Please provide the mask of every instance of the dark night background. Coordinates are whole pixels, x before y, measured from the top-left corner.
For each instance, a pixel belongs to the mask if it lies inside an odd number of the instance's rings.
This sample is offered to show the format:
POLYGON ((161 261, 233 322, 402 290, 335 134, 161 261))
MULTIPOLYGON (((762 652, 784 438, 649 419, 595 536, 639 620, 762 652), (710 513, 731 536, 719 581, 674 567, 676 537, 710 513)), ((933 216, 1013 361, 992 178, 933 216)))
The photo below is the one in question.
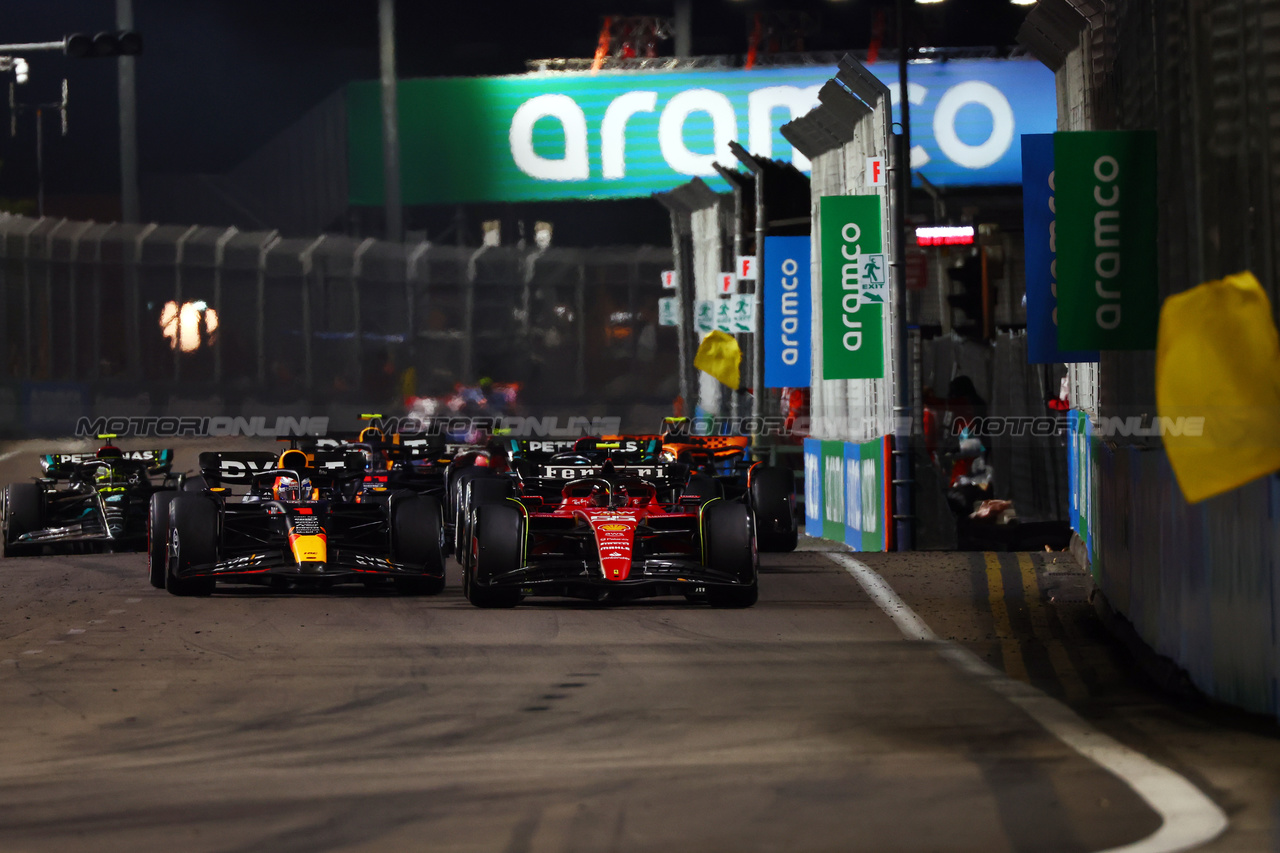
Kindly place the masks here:
MULTIPOLYGON (((377 77, 377 0, 134 0, 135 29, 144 36, 145 49, 137 64, 140 170, 144 173, 219 173, 230 169, 347 81, 377 77)), ((397 6, 399 75, 403 77, 523 73, 526 58, 590 57, 595 49, 602 14, 673 14, 673 3, 632 0, 561 0, 553 3, 400 1, 397 6)), ((80 196, 79 206, 107 220, 118 201, 118 138, 115 60, 73 59, 52 52, 27 54, 32 81, 18 88, 19 102, 57 101, 63 76, 70 84, 69 137, 59 137, 56 112, 45 117, 46 192, 51 196, 80 196)), ((877 13, 887 11, 886 46, 894 44, 894 17, 889 3, 858 0, 771 3, 764 0, 695 0, 693 10, 693 54, 745 54, 752 12, 770 10, 808 11, 818 24, 804 46, 810 50, 867 49, 877 13)), ((938 5, 916 6, 915 45, 1010 45, 1028 8, 1002 0, 949 0, 938 5)), ((67 33, 116 29, 114 0, 3 0, 1 42, 58 40, 67 33)), ((32 197, 35 193, 34 114, 20 116, 17 139, 0 134, 0 198, 32 197)), ((639 214, 665 224, 665 214, 648 200, 610 203, 623 216, 639 214)), ((556 215, 554 204, 528 209, 529 216, 556 215)), ((661 44, 660 53, 672 53, 670 40, 661 44)))

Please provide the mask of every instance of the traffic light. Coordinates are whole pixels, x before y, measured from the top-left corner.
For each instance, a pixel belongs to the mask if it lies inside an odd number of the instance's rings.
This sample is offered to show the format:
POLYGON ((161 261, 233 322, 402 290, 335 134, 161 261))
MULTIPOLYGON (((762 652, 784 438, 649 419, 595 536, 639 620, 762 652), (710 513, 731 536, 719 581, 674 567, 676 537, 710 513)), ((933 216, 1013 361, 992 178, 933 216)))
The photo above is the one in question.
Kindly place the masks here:
POLYGON ((135 56, 142 52, 142 38, 137 32, 127 31, 101 32, 92 36, 80 33, 72 34, 65 37, 62 47, 65 55, 76 58, 89 58, 135 56))

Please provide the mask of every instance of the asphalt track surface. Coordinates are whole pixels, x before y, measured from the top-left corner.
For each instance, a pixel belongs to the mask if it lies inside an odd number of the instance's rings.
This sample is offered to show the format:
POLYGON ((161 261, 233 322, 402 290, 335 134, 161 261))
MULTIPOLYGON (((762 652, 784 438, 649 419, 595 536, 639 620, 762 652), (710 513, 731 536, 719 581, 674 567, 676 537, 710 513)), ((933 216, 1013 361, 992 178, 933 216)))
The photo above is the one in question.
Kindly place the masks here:
MULTIPOLYGON (((763 557, 760 604, 729 612, 667 599, 614 606, 537 599, 511 611, 479 611, 462 599, 455 566, 444 594, 418 599, 366 591, 282 592, 230 587, 209 598, 177 598, 149 587, 141 554, 31 557, 0 562, 0 851, 372 851, 1078 851, 1114 848, 1146 838, 1161 820, 1126 784, 1049 734, 1039 722, 925 645, 911 642, 848 573, 819 550, 763 557)), ((1075 707, 1118 739, 1185 775, 1228 810, 1233 826, 1207 850, 1273 849, 1279 749, 1273 726, 1211 709, 1178 706, 1138 684, 1070 596, 1051 606, 1054 564, 983 555, 884 555, 869 560, 937 632, 1075 707), (1020 605, 996 589, 1003 577, 1012 599, 1028 565, 1032 581, 1020 605)), ((31 474, 34 456, 0 456, 0 482, 31 474)))

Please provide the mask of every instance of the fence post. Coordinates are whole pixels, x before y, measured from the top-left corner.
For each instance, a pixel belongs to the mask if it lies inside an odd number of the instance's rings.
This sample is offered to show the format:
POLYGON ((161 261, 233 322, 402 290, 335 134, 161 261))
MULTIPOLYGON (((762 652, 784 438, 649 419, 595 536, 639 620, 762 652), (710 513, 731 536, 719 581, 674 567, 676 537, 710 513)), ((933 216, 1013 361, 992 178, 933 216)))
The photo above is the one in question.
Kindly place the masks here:
MULTIPOLYGON (((417 328, 416 293, 415 287, 418 265, 423 256, 427 253, 430 247, 430 243, 424 240, 415 247, 408 257, 406 267, 405 293, 407 330, 406 339, 408 346, 408 357, 410 365, 416 369, 418 365, 417 354, 417 341, 418 337, 417 328)), ((427 289, 427 303, 429 307, 429 289, 427 289)), ((429 281, 424 278, 424 283, 429 285, 429 281)))
POLYGON ((112 223, 99 235, 95 246, 93 262, 93 295, 92 299, 93 311, 92 347, 93 361, 90 372, 91 379, 96 382, 101 378, 102 348, 102 244, 112 229, 118 227, 117 223, 112 223))
POLYGON ((362 262, 364 254, 378 242, 373 238, 367 238, 354 250, 351 268, 351 279, 354 339, 355 343, 353 361, 357 382, 362 382, 363 376, 363 345, 360 284, 360 280, 363 274, 362 262))
POLYGON ((256 286, 256 333, 257 379, 260 390, 265 385, 266 377, 265 329, 265 285, 267 258, 270 252, 281 240, 279 232, 272 230, 259 245, 258 272, 256 286))
POLYGON ((45 269, 45 291, 44 295, 45 309, 45 323, 46 363, 45 378, 51 380, 56 378, 56 370, 55 355, 56 349, 54 337, 55 336, 52 261, 53 239, 57 231, 69 222, 66 218, 62 218, 45 234, 45 251, 44 255, 45 269))
POLYGON ((133 257, 128 266, 128 295, 129 315, 126 324, 126 335, 128 342, 128 363, 129 375, 136 381, 142 381, 141 358, 141 330, 139 318, 141 308, 140 301, 139 271, 143 243, 148 236, 158 228, 157 223, 150 223, 142 228, 135 239, 133 257))
MULTIPOLYGON (((222 275, 226 246, 239 230, 234 226, 230 226, 216 239, 214 247, 213 278, 213 309, 220 325, 223 319, 222 275)), ((222 346, 213 346, 214 364, 214 380, 215 386, 220 386, 222 378, 223 369, 222 346)))
POLYGON ((192 234, 196 232, 198 226, 192 225, 181 235, 177 239, 175 243, 174 262, 174 301, 178 314, 178 330, 173 343, 173 378, 175 383, 180 381, 180 372, 182 352, 181 344, 181 314, 183 306, 182 277, 182 269, 185 244, 192 234))
POLYGON ((70 249, 67 263, 68 269, 68 287, 69 295, 67 327, 70 331, 68 342, 70 372, 68 377, 74 379, 78 374, 78 344, 79 338, 76 284, 77 284, 77 270, 79 259, 79 248, 83 236, 94 223, 90 221, 80 223, 80 227, 70 239, 70 249))
POLYGON ((575 294, 576 298, 575 307, 578 319, 578 345, 576 373, 576 394, 580 399, 585 392, 586 378, 585 374, 587 323, 585 308, 585 295, 586 265, 584 260, 579 262, 579 273, 575 294))
POLYGON ((23 334, 24 338, 23 369, 23 377, 29 380, 33 378, 32 351, 32 320, 31 263, 31 236, 44 220, 44 216, 33 221, 32 225, 22 234, 23 246, 22 256, 23 270, 23 334))
POLYGON ((311 312, 311 274, 314 269, 313 256, 315 251, 327 238, 322 234, 309 244, 300 254, 302 290, 301 294, 302 324, 304 362, 304 389, 309 398, 312 389, 314 372, 312 358, 312 338, 313 334, 311 312))

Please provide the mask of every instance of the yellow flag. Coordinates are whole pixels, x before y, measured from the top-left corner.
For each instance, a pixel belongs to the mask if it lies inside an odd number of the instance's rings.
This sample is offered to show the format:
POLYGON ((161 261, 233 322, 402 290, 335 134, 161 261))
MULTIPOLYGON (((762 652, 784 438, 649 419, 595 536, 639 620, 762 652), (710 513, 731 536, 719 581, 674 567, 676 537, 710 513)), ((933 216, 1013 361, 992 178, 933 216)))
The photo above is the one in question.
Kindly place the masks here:
POLYGON ((707 334, 700 346, 694 360, 694 367, 707 373, 732 389, 737 390, 739 386, 740 367, 742 356, 741 350, 734 336, 715 330, 707 334))
POLYGON ((1273 321, 1269 299, 1252 272, 1244 272, 1203 284, 1165 300, 1160 317, 1156 365, 1156 397, 1159 413, 1165 420, 1164 443, 1174 472, 1188 502, 1194 503, 1238 487, 1280 468, 1280 336, 1273 321))

